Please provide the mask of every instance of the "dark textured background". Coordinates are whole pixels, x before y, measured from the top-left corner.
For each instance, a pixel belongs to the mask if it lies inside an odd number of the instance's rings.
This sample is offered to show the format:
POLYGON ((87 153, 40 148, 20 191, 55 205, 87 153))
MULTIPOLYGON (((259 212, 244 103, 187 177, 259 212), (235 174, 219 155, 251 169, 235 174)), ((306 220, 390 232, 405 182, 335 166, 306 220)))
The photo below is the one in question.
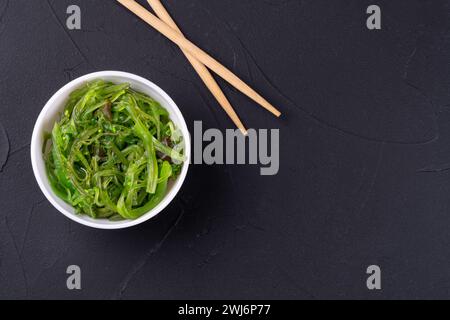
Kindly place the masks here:
POLYGON ((261 177, 256 166, 193 166, 178 198, 156 219, 130 230, 108 232, 90 229, 67 220, 46 201, 35 183, 29 158, 29 143, 36 118, 49 97, 69 80, 90 72, 110 69, 134 72, 161 85, 179 105, 192 132, 194 120, 204 120, 204 127, 233 128, 231 124, 174 45, 111 0, 0 0, 0 298, 254 298, 450 298, 450 34, 449 26, 450 4, 446 1, 375 1, 382 8, 383 30, 370 32, 366 27, 366 9, 373 1, 229 0, 168 0, 164 1, 183 30, 194 41, 240 75, 285 113, 279 121, 224 84, 224 90, 247 125, 259 128, 281 128, 281 172, 275 177, 261 177), (382 292, 369 292, 366 287, 366 267, 374 263, 382 266, 382 292), (65 269, 72 263, 82 266, 82 291, 67 291, 65 269), (68 31, 65 27, 67 5, 76 3, 82 10, 82 31, 68 31))

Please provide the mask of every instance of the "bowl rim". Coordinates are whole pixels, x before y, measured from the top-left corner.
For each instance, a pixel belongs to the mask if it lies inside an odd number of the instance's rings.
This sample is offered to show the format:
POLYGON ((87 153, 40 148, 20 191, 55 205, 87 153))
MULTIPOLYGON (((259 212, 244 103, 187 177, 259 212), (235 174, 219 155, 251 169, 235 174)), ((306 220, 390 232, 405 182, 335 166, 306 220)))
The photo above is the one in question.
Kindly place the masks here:
POLYGON ((38 184, 48 201, 61 213, 73 221, 92 228, 107 230, 113 230, 129 228, 145 222, 155 217, 169 205, 178 193, 185 180, 190 165, 191 149, 191 137, 185 120, 180 110, 174 101, 166 92, 153 82, 147 79, 132 73, 120 71, 101 71, 90 73, 72 80, 61 88, 50 98, 41 111, 34 126, 30 148, 30 153, 33 172, 38 184), (50 110, 55 107, 55 101, 60 98, 62 94, 68 94, 84 83, 97 79, 101 79, 103 77, 119 77, 138 82, 151 89, 157 92, 171 108, 178 118, 180 122, 178 126, 182 133, 185 141, 185 154, 187 159, 179 176, 169 192, 159 204, 153 209, 136 220, 126 220, 111 224, 102 224, 100 219, 98 221, 84 219, 80 216, 69 211, 62 207, 55 199, 59 199, 49 187, 48 189, 44 183, 44 179, 48 180, 47 173, 39 168, 38 163, 38 157, 42 157, 42 146, 38 146, 39 135, 42 134, 46 114, 50 110))

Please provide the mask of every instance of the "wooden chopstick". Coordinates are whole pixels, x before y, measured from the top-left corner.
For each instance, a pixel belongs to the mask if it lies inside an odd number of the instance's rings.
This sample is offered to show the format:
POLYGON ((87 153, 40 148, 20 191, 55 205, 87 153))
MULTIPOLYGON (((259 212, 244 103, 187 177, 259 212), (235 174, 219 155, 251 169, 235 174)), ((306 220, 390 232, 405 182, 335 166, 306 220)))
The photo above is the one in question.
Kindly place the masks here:
POLYGON ((272 105, 248 85, 215 59, 202 50, 164 22, 133 0, 116 0, 143 20, 161 33, 182 48, 189 52, 205 65, 233 86, 273 114, 278 117, 281 115, 281 112, 272 105))
MULTIPOLYGON (((184 54, 196 71, 205 84, 231 119, 244 135, 248 134, 246 129, 223 92, 207 68, 190 53, 181 47, 184 54)), ((157 16, 180 34, 184 36, 179 28, 168 12, 164 7, 160 0, 147 0, 147 1, 155 12, 157 16)))

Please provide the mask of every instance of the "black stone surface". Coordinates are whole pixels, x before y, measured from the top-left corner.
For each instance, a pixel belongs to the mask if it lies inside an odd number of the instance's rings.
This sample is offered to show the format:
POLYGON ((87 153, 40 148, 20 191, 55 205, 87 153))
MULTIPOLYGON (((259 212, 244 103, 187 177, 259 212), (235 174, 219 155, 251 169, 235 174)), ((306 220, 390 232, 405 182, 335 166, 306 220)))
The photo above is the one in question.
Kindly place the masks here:
POLYGON ((257 166, 192 166, 183 189, 174 202, 156 219, 132 229, 112 232, 90 229, 69 221, 47 202, 35 182, 30 163, 29 145, 35 120, 49 96, 71 79, 93 71, 120 70, 136 73, 157 83, 174 98, 187 120, 192 133, 194 120, 203 120, 204 126, 225 129, 233 126, 175 46, 112 0, 0 0, 0 298, 125 299, 189 299, 450 298, 450 38, 448 1, 282 0, 165 0, 166 5, 188 37, 232 69, 283 111, 283 117, 278 121, 224 83, 220 82, 245 123, 256 128, 281 128, 281 171, 274 177, 261 177, 257 166), (65 27, 66 7, 77 3, 82 9, 82 31, 70 31, 65 27), (82 291, 69 291, 66 287, 66 267, 75 263, 82 268, 82 291), (375 3, 382 8, 382 31, 369 31, 366 27, 366 8, 375 3), (369 291, 366 287, 366 268, 374 263, 382 268, 382 291, 369 291))

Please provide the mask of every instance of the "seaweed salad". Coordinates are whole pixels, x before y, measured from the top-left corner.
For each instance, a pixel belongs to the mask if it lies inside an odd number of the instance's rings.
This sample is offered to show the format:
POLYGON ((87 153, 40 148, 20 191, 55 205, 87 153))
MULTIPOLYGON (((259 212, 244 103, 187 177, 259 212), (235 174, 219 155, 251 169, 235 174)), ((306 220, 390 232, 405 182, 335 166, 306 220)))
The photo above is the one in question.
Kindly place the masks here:
POLYGON ((170 119, 169 114, 160 104, 149 96, 131 89, 130 84, 116 84, 101 80, 97 80, 89 83, 71 93, 60 120, 56 122, 51 133, 47 134, 43 148, 48 178, 52 188, 58 197, 75 208, 76 212, 97 219, 109 219, 113 221, 139 218, 159 204, 166 194, 169 181, 177 178, 185 161, 183 136, 170 119))

